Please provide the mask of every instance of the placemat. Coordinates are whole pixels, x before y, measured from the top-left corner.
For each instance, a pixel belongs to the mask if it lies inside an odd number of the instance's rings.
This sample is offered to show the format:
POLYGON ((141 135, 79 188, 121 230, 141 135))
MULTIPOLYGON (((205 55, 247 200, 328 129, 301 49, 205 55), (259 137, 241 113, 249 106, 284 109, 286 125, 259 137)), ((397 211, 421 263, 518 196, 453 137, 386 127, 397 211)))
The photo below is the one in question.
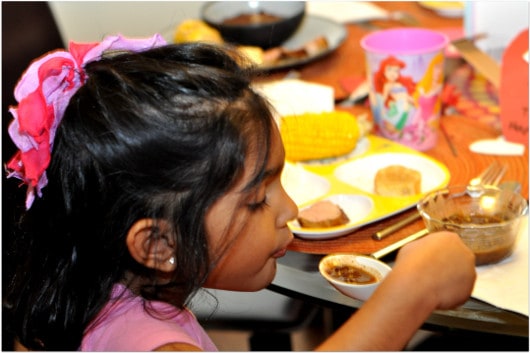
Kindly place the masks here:
POLYGON ((392 234, 380 240, 376 240, 372 239, 372 235, 378 231, 406 217, 417 211, 413 208, 394 216, 390 217, 382 221, 361 228, 354 232, 338 238, 323 240, 307 240, 296 237, 290 245, 288 249, 294 251, 313 254, 326 254, 330 253, 343 252, 365 254, 370 254, 414 233, 414 229, 418 230, 422 229, 422 224, 414 224, 406 228, 410 233, 399 234, 399 233, 392 234))

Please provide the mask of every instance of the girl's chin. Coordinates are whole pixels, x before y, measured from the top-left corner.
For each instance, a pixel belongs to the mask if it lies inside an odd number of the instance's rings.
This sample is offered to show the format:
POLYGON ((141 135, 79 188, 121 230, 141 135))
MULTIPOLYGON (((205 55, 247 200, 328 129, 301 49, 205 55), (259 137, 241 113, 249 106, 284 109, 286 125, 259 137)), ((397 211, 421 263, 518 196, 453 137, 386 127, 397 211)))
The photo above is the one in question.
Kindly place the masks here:
POLYGON ((249 278, 245 284, 242 280, 240 284, 244 284, 246 288, 240 289, 246 291, 258 291, 264 289, 272 283, 276 274, 276 259, 271 259, 263 268, 260 272, 251 278, 249 278))
POLYGON ((234 280, 229 278, 228 281, 208 279, 203 287, 207 288, 236 291, 258 291, 264 289, 271 284, 276 274, 276 259, 270 259, 259 272, 247 278, 238 277, 234 280))

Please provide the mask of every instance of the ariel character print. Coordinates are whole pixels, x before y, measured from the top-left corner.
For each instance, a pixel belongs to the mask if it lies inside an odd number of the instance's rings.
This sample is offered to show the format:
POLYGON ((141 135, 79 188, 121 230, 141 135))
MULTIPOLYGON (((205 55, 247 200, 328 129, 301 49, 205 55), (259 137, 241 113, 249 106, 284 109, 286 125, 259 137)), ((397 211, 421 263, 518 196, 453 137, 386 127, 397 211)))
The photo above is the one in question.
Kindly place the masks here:
POLYGON ((411 77, 401 75, 401 70, 407 65, 402 61, 393 56, 390 56, 380 62, 379 70, 375 72, 373 78, 374 89, 376 93, 376 98, 379 104, 380 110, 374 114, 383 134, 391 136, 401 134, 409 119, 414 113, 415 109, 413 95, 415 91, 416 84, 411 77))

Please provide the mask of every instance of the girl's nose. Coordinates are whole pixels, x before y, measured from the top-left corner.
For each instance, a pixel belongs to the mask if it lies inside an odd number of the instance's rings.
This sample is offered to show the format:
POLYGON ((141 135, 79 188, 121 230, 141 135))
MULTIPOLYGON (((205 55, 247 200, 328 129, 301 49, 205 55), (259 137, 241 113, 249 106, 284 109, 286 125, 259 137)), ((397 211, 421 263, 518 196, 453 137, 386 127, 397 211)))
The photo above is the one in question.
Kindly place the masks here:
POLYGON ((278 219, 279 223, 278 225, 281 227, 285 226, 286 223, 296 218, 299 212, 298 207, 294 201, 287 193, 283 187, 282 188, 283 198, 282 203, 282 207, 283 207, 281 215, 278 219))

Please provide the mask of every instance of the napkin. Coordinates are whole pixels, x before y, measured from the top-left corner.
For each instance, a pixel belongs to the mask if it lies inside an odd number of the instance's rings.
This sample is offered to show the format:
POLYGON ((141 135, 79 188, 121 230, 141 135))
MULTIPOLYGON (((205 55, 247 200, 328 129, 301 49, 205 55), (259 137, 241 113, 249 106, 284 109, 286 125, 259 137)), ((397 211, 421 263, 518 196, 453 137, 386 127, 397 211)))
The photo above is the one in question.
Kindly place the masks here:
POLYGON ((476 141, 469 145, 469 148, 472 152, 480 154, 496 155, 505 156, 523 156, 525 149, 525 145, 519 143, 511 142, 505 140, 504 136, 502 135, 494 139, 488 139, 480 140, 476 141))
POLYGON ((477 279, 472 293, 472 297, 479 299, 500 308, 513 311, 528 316, 528 289, 529 283, 528 270, 528 215, 522 219, 516 247, 512 255, 506 259, 496 264, 481 266, 477 267, 477 279))
POLYGON ((284 79, 255 85, 254 89, 268 99, 278 116, 295 115, 312 112, 316 113, 334 111, 334 89, 330 86, 305 81, 298 79, 284 79))
POLYGON ((311 15, 321 16, 340 23, 356 22, 386 18, 388 17, 388 12, 382 8, 370 2, 354 1, 331 2, 327 1, 308 1, 306 7, 306 12, 311 15))

